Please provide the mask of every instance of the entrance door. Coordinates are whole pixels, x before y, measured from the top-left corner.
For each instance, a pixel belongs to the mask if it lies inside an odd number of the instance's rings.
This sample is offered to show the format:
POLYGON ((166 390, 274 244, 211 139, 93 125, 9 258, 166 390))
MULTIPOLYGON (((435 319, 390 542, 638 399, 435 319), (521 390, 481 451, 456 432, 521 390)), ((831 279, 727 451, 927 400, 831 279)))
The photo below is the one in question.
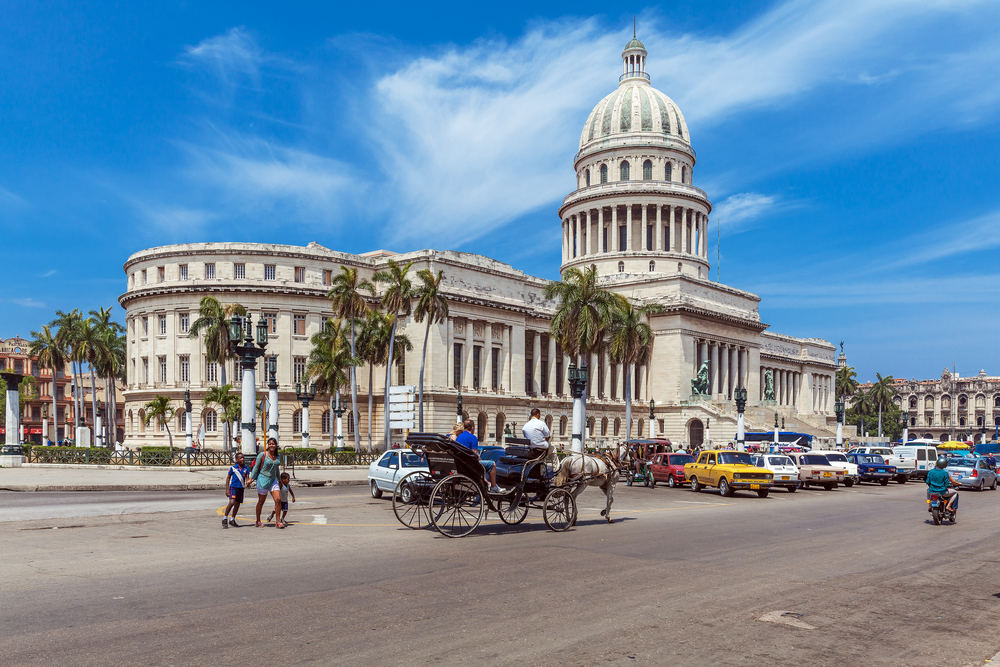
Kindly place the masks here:
POLYGON ((700 447, 704 442, 704 428, 703 423, 699 420, 695 419, 691 423, 689 427, 688 442, 689 440, 689 448, 700 447))

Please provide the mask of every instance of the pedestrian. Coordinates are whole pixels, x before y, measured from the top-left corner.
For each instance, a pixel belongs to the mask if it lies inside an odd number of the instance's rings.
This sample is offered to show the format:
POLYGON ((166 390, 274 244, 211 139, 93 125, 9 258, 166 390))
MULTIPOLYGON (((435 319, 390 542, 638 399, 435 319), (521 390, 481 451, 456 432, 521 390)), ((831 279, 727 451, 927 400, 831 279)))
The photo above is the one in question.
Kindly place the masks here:
MULTIPOLYGON (((281 511, 280 522, 287 525, 286 519, 288 508, 288 497, 291 496, 292 502, 296 501, 294 492, 290 488, 290 475, 286 472, 282 472, 279 479, 280 483, 280 491, 281 511)), ((271 514, 268 518, 269 522, 275 515, 273 510, 271 514)))
MULTIPOLYGON (((278 445, 276 439, 268 437, 266 450, 257 455, 251 474, 251 479, 256 482, 258 497, 256 508, 256 527, 262 527, 261 516, 262 509, 268 495, 272 496, 275 506, 275 515, 279 514, 281 501, 280 490, 280 459, 278 455, 278 445)), ((276 528, 285 528, 279 519, 276 523, 276 528)))
POLYGON ((235 464, 231 466, 227 474, 225 487, 227 496, 229 499, 222 522, 223 528, 234 527, 239 527, 236 520, 239 509, 244 500, 244 492, 250 470, 245 464, 243 452, 238 452, 235 457, 235 464))
POLYGON ((459 435, 461 435, 465 430, 464 426, 461 422, 457 422, 453 427, 450 434, 449 433, 449 438, 454 441, 457 441, 459 435))

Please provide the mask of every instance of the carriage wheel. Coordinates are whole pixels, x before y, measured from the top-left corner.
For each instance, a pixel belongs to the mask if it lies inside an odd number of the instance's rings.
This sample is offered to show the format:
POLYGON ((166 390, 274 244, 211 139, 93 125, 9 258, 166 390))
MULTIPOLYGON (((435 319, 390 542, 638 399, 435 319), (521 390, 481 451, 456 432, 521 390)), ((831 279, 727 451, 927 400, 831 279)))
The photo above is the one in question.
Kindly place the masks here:
POLYGON ((516 525, 524 521, 528 512, 527 498, 522 493, 514 493, 509 497, 499 498, 494 501, 499 517, 505 524, 512 525, 516 525), (517 505, 515 508, 513 502, 516 498, 517 505))
POLYGON ((418 529, 426 527, 431 523, 428 512, 428 501, 429 491, 433 486, 433 479, 429 473, 422 471, 415 471, 403 477, 397 485, 393 495, 392 504, 395 516, 402 524, 412 529, 418 529))
POLYGON ((572 494, 567 489, 555 488, 545 498, 543 506, 543 518, 547 526, 555 532, 562 532, 569 529, 575 522, 577 517, 577 509, 576 502, 572 494))
POLYGON ((469 534, 480 524, 484 515, 484 499, 480 489, 474 481, 467 476, 456 474, 442 479, 433 489, 430 496, 429 510, 431 522, 440 533, 449 537, 461 537, 469 534))

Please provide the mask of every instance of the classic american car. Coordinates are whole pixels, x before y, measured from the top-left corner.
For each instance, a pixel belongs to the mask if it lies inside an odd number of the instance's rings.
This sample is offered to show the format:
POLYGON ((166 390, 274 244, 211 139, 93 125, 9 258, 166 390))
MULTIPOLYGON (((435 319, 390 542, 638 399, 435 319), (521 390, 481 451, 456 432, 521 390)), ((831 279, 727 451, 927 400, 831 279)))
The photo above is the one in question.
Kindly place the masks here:
POLYGON ((887 485, 890 479, 894 478, 897 474, 897 470, 894 466, 886 464, 882 456, 877 454, 853 453, 846 454, 849 460, 857 464, 858 468, 859 482, 868 482, 879 483, 883 486, 887 485))
POLYGON ((728 497, 732 496, 736 490, 747 490, 756 492, 759 497, 766 498, 773 483, 773 474, 768 470, 754 466, 749 453, 726 450, 707 450, 701 452, 696 462, 684 465, 684 474, 693 491, 697 492, 706 487, 718 487, 721 495, 728 497))
POLYGON ((833 490, 840 483, 844 483, 847 471, 842 467, 831 465, 824 455, 813 454, 808 453, 788 453, 791 459, 798 466, 802 488, 808 488, 811 484, 822 486, 827 490, 833 490))

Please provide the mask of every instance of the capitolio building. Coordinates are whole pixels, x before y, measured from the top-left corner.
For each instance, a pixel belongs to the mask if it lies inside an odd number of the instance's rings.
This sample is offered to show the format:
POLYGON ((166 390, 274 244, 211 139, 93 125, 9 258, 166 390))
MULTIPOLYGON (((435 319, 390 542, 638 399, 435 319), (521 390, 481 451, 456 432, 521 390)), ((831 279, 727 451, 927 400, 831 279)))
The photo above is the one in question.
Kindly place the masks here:
MULTIPOLYGON (((624 383, 632 382, 632 437, 667 436, 675 445, 724 444, 736 438, 735 389, 747 388, 746 429, 771 430, 776 412, 785 420, 784 428, 830 439, 835 435, 834 396, 835 346, 820 338, 798 338, 773 332, 760 320, 758 295, 712 281, 707 246, 712 202, 695 184, 696 156, 685 117, 671 98, 649 85, 644 44, 633 38, 622 53, 623 69, 617 88, 597 103, 585 122, 573 163, 577 185, 557 209, 562 231, 562 268, 596 266, 604 287, 632 298, 663 305, 665 312, 650 319, 654 336, 650 364, 627 375, 601 351, 587 360, 587 446, 611 444, 626 437, 624 383)), ((312 243, 304 247, 245 243, 191 243, 157 247, 134 253, 124 264, 128 289, 119 299, 127 315, 128 350, 125 419, 127 446, 166 445, 166 432, 143 421, 143 405, 157 395, 168 395, 179 408, 189 391, 195 432, 204 427, 206 448, 223 448, 219 407, 202 403, 207 390, 222 383, 221 369, 206 360, 204 341, 187 336, 202 296, 244 305, 255 320, 265 318, 269 332, 268 354, 276 354, 281 444, 298 445, 302 431, 310 432, 312 446, 328 447, 332 427, 329 397, 317 396, 305 424, 294 386, 303 379, 311 338, 333 314, 326 294, 341 266, 355 267, 367 279, 390 260, 411 265, 411 275, 424 268, 445 273, 443 288, 451 309, 447 321, 430 326, 425 373, 425 430, 446 431, 454 424, 460 394, 463 413, 476 422, 480 441, 499 442, 507 426, 524 423, 535 406, 551 426, 554 442, 569 448, 572 402, 567 375, 570 360, 548 331, 555 304, 544 300, 545 281, 483 255, 443 250, 350 254, 312 243)), ((392 369, 393 384, 417 385, 426 326, 410 317, 399 322, 414 347, 392 369)), ((358 367, 358 424, 345 412, 345 444, 352 445, 358 428, 363 448, 368 442, 369 368, 358 367)), ((374 367, 373 442, 382 448, 384 368, 374 367)), ((266 357, 257 371, 258 397, 267 391, 266 357)), ((231 360, 225 379, 238 388, 240 374, 231 360)), ((175 436, 183 433, 183 412, 170 427, 175 436)), ((392 441, 401 442, 406 434, 393 430, 392 441)))

